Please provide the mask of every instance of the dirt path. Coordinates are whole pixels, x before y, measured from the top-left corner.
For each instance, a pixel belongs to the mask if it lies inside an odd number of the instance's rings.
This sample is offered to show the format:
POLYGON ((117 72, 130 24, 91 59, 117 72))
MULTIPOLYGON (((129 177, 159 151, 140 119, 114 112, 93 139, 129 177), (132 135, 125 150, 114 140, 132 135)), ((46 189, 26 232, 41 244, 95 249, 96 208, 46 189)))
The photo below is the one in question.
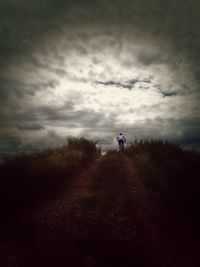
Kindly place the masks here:
MULTIPOLYGON (((164 228, 169 224, 173 224, 176 218, 165 216, 165 221, 163 221, 163 213, 168 212, 165 207, 154 198, 148 188, 145 188, 138 176, 134 164, 128 156, 124 156, 124 167, 127 172, 127 185, 135 191, 136 190, 135 194, 131 196, 136 202, 139 208, 135 214, 135 219, 139 222, 134 225, 141 225, 143 234, 140 237, 141 245, 141 251, 147 252, 147 257, 149 258, 149 262, 148 266, 170 266, 177 267, 200 266, 199 246, 199 242, 193 242, 197 239, 193 236, 187 233, 187 224, 184 224, 184 217, 180 223, 180 227, 183 228, 183 224, 185 227, 185 231, 180 231, 174 227, 171 229, 170 227, 164 228)), ((134 214, 131 215, 131 210, 130 212, 130 220, 134 219, 134 214)), ((136 227, 138 233, 140 228, 136 227)), ((132 211, 134 213, 133 208, 132 211)))
POLYGON ((136 170, 128 157, 115 154, 104 158, 95 163, 87 172, 75 179, 71 185, 70 192, 64 198, 51 203, 37 215, 36 224, 36 252, 37 256, 35 262, 36 266, 42 266, 44 262, 53 266, 58 264, 59 259, 63 265, 69 263, 74 266, 81 264, 83 266, 133 266, 134 263, 138 266, 186 266, 177 253, 173 241, 171 244, 161 235, 157 218, 157 210, 151 204, 148 198, 148 193, 142 185, 137 176, 136 170))
POLYGON ((98 160, 87 170, 79 176, 74 178, 70 186, 63 195, 59 198, 41 207, 41 203, 35 205, 31 221, 33 228, 29 241, 17 245, 11 252, 7 253, 7 257, 12 257, 11 263, 15 262, 15 265, 4 265, 7 266, 31 266, 35 267, 46 266, 83 266, 88 267, 93 266, 97 267, 104 266, 135 266, 139 267, 142 266, 163 267, 168 266, 179 267, 191 266, 179 250, 177 243, 170 237, 164 235, 160 229, 158 210, 149 197, 149 194, 138 178, 138 176, 133 164, 127 156, 116 153, 111 153, 98 160))
POLYGON ((137 203, 137 208, 136 206, 133 210, 130 206, 129 218, 130 222, 135 218, 135 226, 136 230, 139 235, 139 240, 138 245, 145 255, 146 259, 147 257, 148 266, 179 266, 188 266, 188 263, 185 262, 185 258, 178 251, 177 245, 173 238, 165 235, 161 230, 161 227, 159 219, 159 210, 155 203, 152 199, 147 189, 143 185, 138 177, 136 170, 133 163, 127 156, 123 157, 124 162, 124 166, 127 172, 126 180, 127 186, 132 189, 132 194, 131 198, 133 202, 137 203))
POLYGON ((78 209, 82 200, 88 197, 90 188, 92 182, 90 174, 97 166, 99 159, 96 162, 80 175, 74 178, 67 192, 60 198, 50 203, 38 212, 36 212, 35 219, 35 234, 36 232, 35 241, 35 253, 34 266, 43 266, 48 263, 48 266, 61 266, 66 262, 72 262, 75 255, 73 257, 73 242, 74 244, 73 235, 74 235, 73 231, 73 217, 75 213, 79 217, 78 209))
MULTIPOLYGON (((95 167, 98 161, 98 160, 81 174, 72 178, 70 184, 67 183, 66 188, 60 197, 48 202, 37 202, 26 209, 20 212, 13 222, 9 222, 9 226, 5 226, 5 231, 8 233, 5 239, 0 242, 0 266, 10 267, 45 266, 48 264, 52 249, 55 253, 55 246, 62 243, 67 247, 67 242, 61 242, 65 230, 70 228, 70 220, 65 218, 70 218, 72 211, 82 198, 86 197, 87 195, 90 181, 88 173, 95 167)), ((61 265, 53 264, 48 266, 63 266, 61 265)), ((59 261, 59 258, 55 260, 59 261)))

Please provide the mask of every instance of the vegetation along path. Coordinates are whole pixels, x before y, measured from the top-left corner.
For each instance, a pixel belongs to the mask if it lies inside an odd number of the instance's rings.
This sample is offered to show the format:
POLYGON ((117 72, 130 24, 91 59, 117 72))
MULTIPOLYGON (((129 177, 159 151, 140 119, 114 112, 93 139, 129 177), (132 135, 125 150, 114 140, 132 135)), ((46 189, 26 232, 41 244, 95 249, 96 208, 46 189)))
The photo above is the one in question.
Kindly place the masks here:
MULTIPOLYGON (((171 235, 164 235, 161 230, 159 218, 158 209, 151 199, 148 190, 143 185, 138 177, 137 172, 132 162, 128 156, 114 152, 110 152, 105 156, 98 159, 85 171, 73 179, 65 192, 59 197, 43 205, 39 202, 31 211, 32 215, 30 220, 33 226, 32 233, 30 240, 8 247, 4 254, 7 260, 4 261, 5 265, 16 266, 119 266, 192 266, 189 259, 181 253, 176 242, 171 235)), ((26 217, 30 218, 30 211, 26 217)))

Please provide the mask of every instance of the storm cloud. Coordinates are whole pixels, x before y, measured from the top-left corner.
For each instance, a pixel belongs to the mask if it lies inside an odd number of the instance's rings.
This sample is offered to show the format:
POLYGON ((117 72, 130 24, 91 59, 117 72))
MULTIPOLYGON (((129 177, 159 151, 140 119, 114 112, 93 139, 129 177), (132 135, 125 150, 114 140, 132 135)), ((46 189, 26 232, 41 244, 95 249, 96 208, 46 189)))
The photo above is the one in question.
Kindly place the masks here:
POLYGON ((126 82, 112 81, 113 80, 109 81, 103 81, 105 82, 100 81, 96 81, 97 84, 101 84, 107 86, 114 86, 122 88, 129 89, 129 90, 132 89, 135 84, 140 82, 145 83, 150 83, 150 80, 143 80, 143 81, 135 79, 131 79, 133 80, 124 81, 126 82))
POLYGON ((1 0, 0 5, 0 148, 2 153, 9 153, 21 150, 33 150, 44 146, 59 145, 70 135, 83 136, 99 140, 104 150, 115 146, 115 136, 122 131, 130 142, 135 135, 166 139, 186 146, 199 147, 199 131, 200 113, 199 109, 200 91, 199 85, 200 77, 200 3, 196 0, 185 1, 143 0, 124 1, 114 0, 105 1, 91 0, 82 1, 46 0, 42 1, 36 0, 1 0))

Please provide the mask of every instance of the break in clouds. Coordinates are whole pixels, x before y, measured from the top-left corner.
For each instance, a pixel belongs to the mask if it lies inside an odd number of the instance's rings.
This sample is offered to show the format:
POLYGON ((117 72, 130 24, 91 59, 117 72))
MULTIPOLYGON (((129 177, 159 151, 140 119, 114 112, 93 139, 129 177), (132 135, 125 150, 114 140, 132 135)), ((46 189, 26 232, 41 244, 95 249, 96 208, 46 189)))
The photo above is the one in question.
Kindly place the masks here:
POLYGON ((63 144, 68 136, 83 136, 99 141, 99 145, 105 150, 116 146, 115 137, 122 131, 130 143, 136 137, 143 137, 162 138, 189 147, 200 147, 200 115, 199 106, 200 92, 199 88, 200 72, 200 1, 133 0, 117 1, 74 1, 2 0, 0 4, 0 146, 0 150, 2 154, 20 151, 31 151, 51 146, 57 146, 63 144))

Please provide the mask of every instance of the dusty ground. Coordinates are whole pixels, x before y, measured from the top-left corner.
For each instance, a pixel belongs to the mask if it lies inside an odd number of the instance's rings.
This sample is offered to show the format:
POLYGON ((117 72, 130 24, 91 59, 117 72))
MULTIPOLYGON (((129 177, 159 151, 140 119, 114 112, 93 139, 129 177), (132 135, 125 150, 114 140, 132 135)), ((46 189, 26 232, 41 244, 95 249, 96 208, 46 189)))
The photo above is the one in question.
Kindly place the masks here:
MULTIPOLYGON (((23 211, 15 217, 15 221, 11 221, 6 225, 1 244, 1 267, 13 266, 38 266, 115 266, 175 266, 199 266, 197 248, 190 249, 190 255, 183 250, 187 245, 182 245, 179 240, 168 231, 163 231, 163 227, 159 212, 160 207, 152 200, 147 188, 142 185, 134 165, 126 155, 113 153, 98 160, 87 170, 73 179, 60 196, 46 203, 37 203, 23 211)), ((192 246, 192 242, 188 240, 188 246, 192 246)))

